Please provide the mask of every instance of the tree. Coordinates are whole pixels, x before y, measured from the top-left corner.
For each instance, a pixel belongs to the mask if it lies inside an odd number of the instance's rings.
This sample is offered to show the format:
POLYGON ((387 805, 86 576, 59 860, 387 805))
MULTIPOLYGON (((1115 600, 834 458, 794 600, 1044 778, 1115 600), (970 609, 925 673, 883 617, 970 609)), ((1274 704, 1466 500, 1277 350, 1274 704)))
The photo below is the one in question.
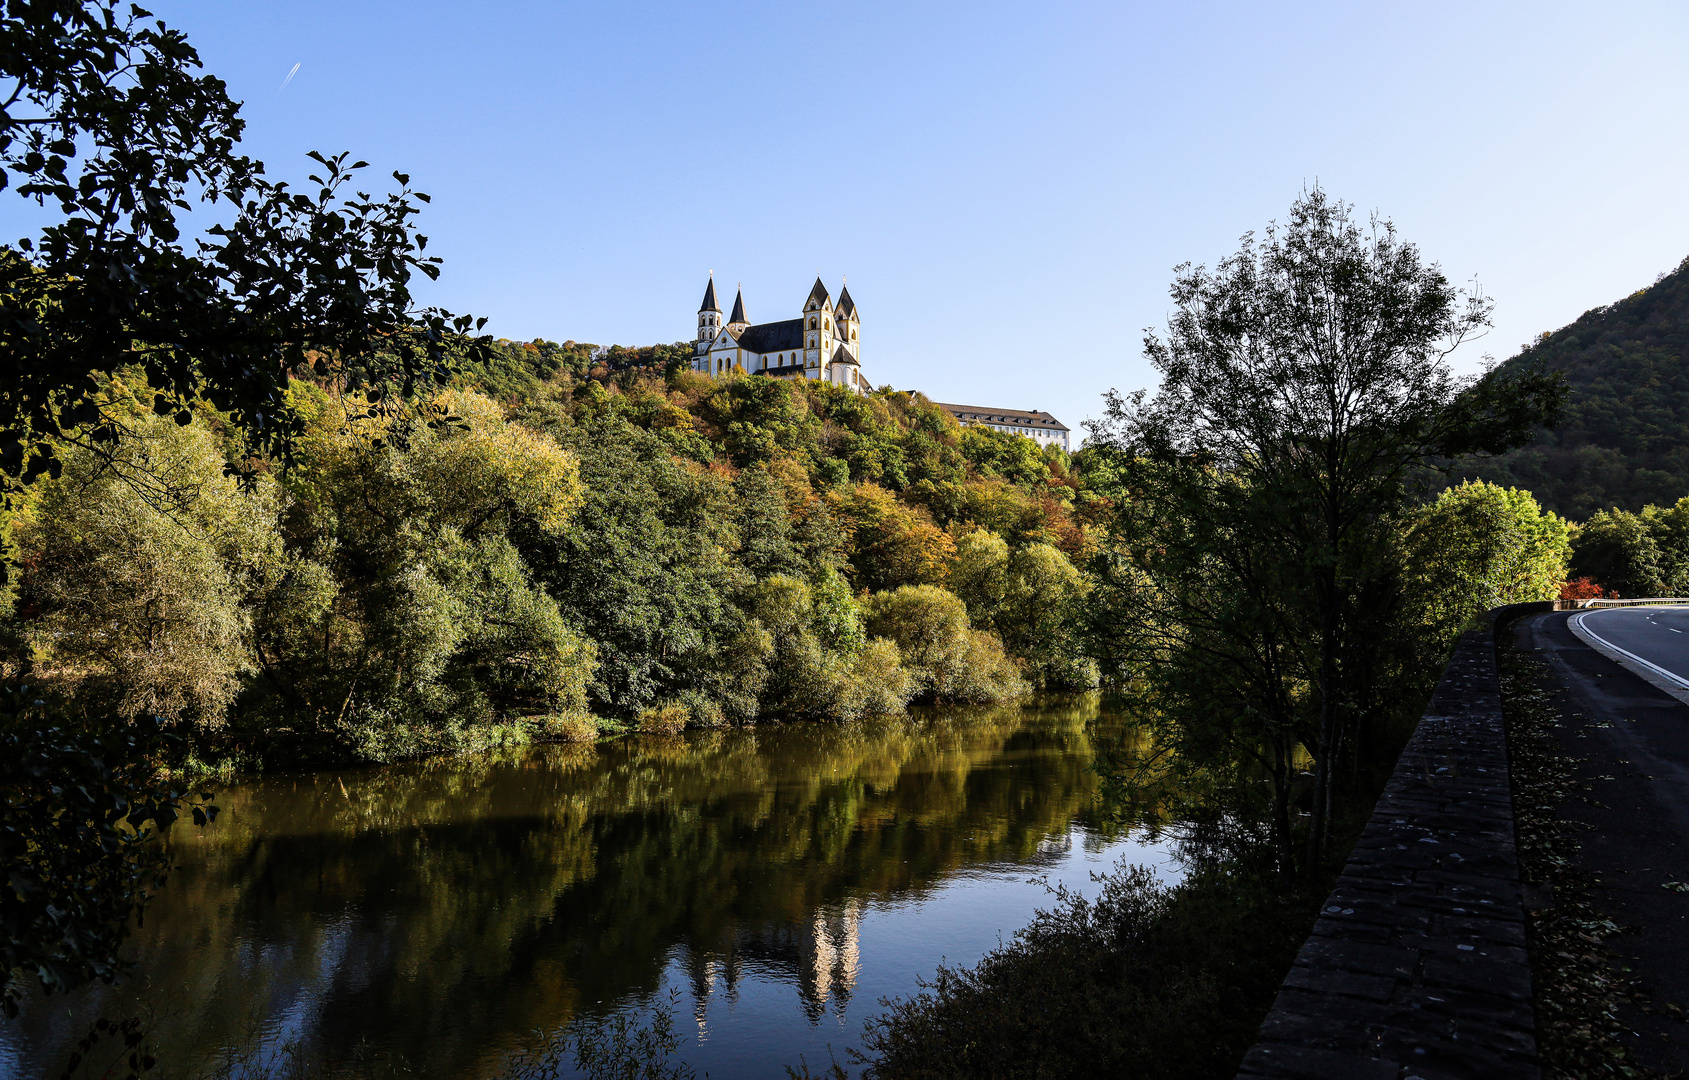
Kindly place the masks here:
POLYGON ((578 626, 597 644, 599 663, 590 687, 594 709, 609 715, 627 715, 698 688, 713 658, 729 653, 728 641, 746 628, 728 598, 746 577, 729 559, 734 539, 731 487, 715 472, 690 469, 674 459, 658 437, 614 416, 592 419, 577 427, 538 403, 519 414, 525 422, 553 435, 578 456, 584 484, 583 503, 567 529, 553 535, 525 526, 515 533, 525 560, 572 624, 578 626))
POLYGON ((438 430, 422 429, 403 442, 390 437, 398 418, 378 415, 347 426, 324 402, 288 484, 297 503, 287 516, 288 559, 255 590, 257 657, 269 693, 266 707, 293 724, 337 740, 359 757, 380 760, 454 748, 465 742, 466 728, 498 718, 583 714, 596 651, 566 620, 557 602, 530 573, 513 536, 562 537, 583 500, 577 458, 550 438, 505 418, 501 410, 480 395, 450 391, 434 404, 458 420, 438 430))
POLYGON ((62 476, 35 486, 13 533, 24 565, 21 600, 32 614, 25 624, 36 684, 87 713, 193 719, 203 726, 218 727, 254 662, 247 600, 254 581, 283 560, 277 533, 283 498, 267 475, 244 487, 225 473, 226 458, 205 425, 185 426, 138 410, 128 422, 131 435, 100 456, 82 447, 70 447, 62 476))
POLYGON ((970 626, 965 605, 954 594, 932 585, 908 585, 870 596, 864 606, 868 633, 895 642, 922 696, 931 702, 988 703, 1009 700, 1023 695, 1028 688, 996 635, 970 626))
MULTIPOLYGON (((140 430, 126 406, 105 396, 105 378, 125 367, 140 370, 153 412, 187 427, 198 401, 209 401, 236 425, 253 453, 288 462, 305 425, 286 392, 296 373, 369 387, 371 400, 414 399, 445 372, 450 346, 475 359, 486 343, 460 341, 478 323, 412 302, 410 279, 440 273, 413 224, 424 196, 396 171, 397 192, 381 196, 358 190, 354 178, 367 164, 314 153, 313 191, 297 192, 265 176, 262 165, 235 152, 245 124, 221 80, 199 72, 199 56, 183 35, 140 8, 111 0, 0 0, 0 184, 45 208, 50 223, 0 250, 0 494, 9 508, 32 480, 61 474, 65 446, 104 459, 123 480, 124 443, 140 430)), ((103 972, 140 894, 124 885, 146 850, 78 826, 80 812, 113 826, 131 805, 141 826, 143 805, 175 806, 171 791, 152 782, 146 746, 120 740, 108 746, 98 767, 136 778, 134 784, 90 782, 82 794, 99 802, 60 816, 68 832, 85 842, 56 849, 68 865, 82 862, 76 888, 52 903, 93 959, 65 969, 73 979, 103 972)), ((9 804, 36 805, 48 776, 9 754, 0 782, 9 804)), ((17 714, 18 738, 47 747, 57 736, 28 712, 17 714)), ((180 545, 158 567, 207 563, 180 545)), ((236 458, 228 467, 252 475, 258 466, 236 458)), ((8 948, 18 947, 17 926, 7 922, 8 948)), ((116 590, 96 599, 124 606, 116 590)))
POLYGON ((152 718, 109 732, 90 732, 51 714, 24 686, 0 696, 0 749, 7 766, 0 784, 0 861, 8 877, 0 896, 0 1011, 15 1017, 24 979, 33 975, 45 992, 66 991, 95 978, 111 983, 124 965, 117 955, 132 918, 163 883, 168 861, 157 845, 148 842, 186 811, 201 825, 218 813, 207 796, 157 776, 155 757, 170 739, 152 718))
POLYGON ((1076 630, 1079 609, 1089 589, 1083 575, 1060 550, 1046 543, 1029 543, 1014 552, 1006 569, 1007 589, 1001 609, 987 625, 1000 635, 1011 654, 1022 659, 1035 686, 1047 689, 1094 689, 1100 680, 1096 663, 1085 655, 1076 630))
POLYGON ((936 527, 922 510, 900 503, 891 492, 872 483, 863 483, 848 491, 831 493, 828 500, 833 511, 850 531, 854 582, 861 588, 886 589, 902 585, 943 581, 954 546, 948 534, 936 527))
POLYGON ((1620 596, 1636 598, 1663 595, 1668 591, 1660 544, 1644 515, 1614 509, 1595 513, 1577 532, 1573 541, 1573 566, 1579 575, 1590 577, 1620 596))
POLYGON ((411 276, 440 273, 412 221, 426 199, 397 171, 398 191, 383 197, 356 190, 354 178, 367 163, 318 154, 309 194, 266 178, 262 164, 235 152, 245 124, 221 79, 198 73, 200 58, 184 36, 138 7, 111 0, 7 0, 0 9, 0 79, 11 83, 0 109, 0 184, 50 210, 56 220, 0 252, 0 486, 10 494, 42 473, 57 473, 62 443, 108 448, 124 435, 124 417, 103 404, 101 375, 133 364, 156 394, 150 406, 186 424, 194 400, 209 399, 247 434, 255 450, 287 459, 303 426, 284 395, 291 375, 306 370, 410 397, 444 373, 449 344, 472 328, 470 319, 412 303, 411 276), (198 202, 212 219, 185 218, 198 202), (201 237, 190 249, 182 234, 196 230, 201 237))
POLYGON ((1463 483, 1440 494, 1436 501, 1411 514, 1405 539, 1411 603, 1421 611, 1417 619, 1434 640, 1437 651, 1447 647, 1454 635, 1473 626, 1486 611, 1503 604, 1556 599, 1565 580, 1570 549, 1568 524, 1552 512, 1543 512, 1531 493, 1478 481, 1463 483))
MULTIPOLYGON (((1458 290, 1386 221, 1359 224, 1348 206, 1316 187, 1295 201, 1284 226, 1270 225, 1261 243, 1251 236, 1213 271, 1181 265, 1171 290, 1174 307, 1165 338, 1147 334, 1144 350, 1163 378, 1156 397, 1109 395, 1107 416, 1094 435, 1118 451, 1133 491, 1124 512, 1127 533, 1147 540, 1159 520, 1185 553, 1144 543, 1135 552, 1177 620, 1206 619, 1216 565, 1257 601, 1229 631, 1275 642, 1267 668, 1245 677, 1270 699, 1296 700, 1298 682, 1308 685, 1314 720, 1304 738, 1316 761, 1309 858, 1321 852, 1330 816, 1335 759, 1362 719, 1349 705, 1347 680, 1364 670, 1364 634, 1372 615, 1363 600, 1386 572, 1381 561, 1412 470, 1462 453, 1498 453, 1523 442, 1537 425, 1552 418, 1565 396, 1561 380, 1532 371, 1460 381, 1448 368, 1448 353, 1488 325, 1491 305, 1479 292, 1458 290)), ((1240 644, 1240 655, 1269 656, 1240 644)))

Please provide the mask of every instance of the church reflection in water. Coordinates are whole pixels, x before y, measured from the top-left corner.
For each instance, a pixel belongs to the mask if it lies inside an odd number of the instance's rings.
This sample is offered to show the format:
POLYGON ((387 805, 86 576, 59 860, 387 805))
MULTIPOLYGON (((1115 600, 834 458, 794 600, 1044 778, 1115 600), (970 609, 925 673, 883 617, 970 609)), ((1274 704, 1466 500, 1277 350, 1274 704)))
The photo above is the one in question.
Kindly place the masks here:
POLYGON ((740 981, 748 971, 795 986, 805 1015, 812 1022, 818 1021, 830 1010, 841 1017, 848 1008, 861 965, 861 923, 864 911, 861 901, 852 898, 816 911, 801 924, 767 923, 735 930, 727 947, 720 951, 690 950, 685 964, 693 1003, 694 1019, 701 1033, 706 1030, 709 1000, 719 992, 730 1006, 738 1003, 740 981))

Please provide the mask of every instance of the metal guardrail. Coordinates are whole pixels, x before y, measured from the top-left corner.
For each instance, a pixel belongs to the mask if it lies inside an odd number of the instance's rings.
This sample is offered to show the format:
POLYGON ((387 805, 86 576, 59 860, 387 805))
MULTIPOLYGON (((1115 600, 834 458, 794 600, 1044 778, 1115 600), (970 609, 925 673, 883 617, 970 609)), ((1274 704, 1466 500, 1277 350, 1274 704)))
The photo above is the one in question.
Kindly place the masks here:
POLYGON ((1556 601, 1555 610, 1572 610, 1607 607, 1662 605, 1671 604, 1689 604, 1689 598, 1681 597, 1654 597, 1650 598, 1585 599, 1566 601, 1556 601))

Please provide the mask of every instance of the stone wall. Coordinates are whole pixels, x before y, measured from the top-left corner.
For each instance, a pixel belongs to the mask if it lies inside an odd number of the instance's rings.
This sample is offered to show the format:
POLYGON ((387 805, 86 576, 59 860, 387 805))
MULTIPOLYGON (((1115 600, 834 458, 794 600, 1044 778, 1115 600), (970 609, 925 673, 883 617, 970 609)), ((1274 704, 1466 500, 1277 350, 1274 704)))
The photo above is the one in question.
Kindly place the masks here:
POLYGON ((1535 1030, 1494 635, 1527 605, 1492 612, 1494 630, 1469 632, 1461 639, 1412 738, 1404 750, 1383 795, 1241 1067, 1239 1078, 1320 1078, 1364 1080, 1538 1078, 1535 1030))

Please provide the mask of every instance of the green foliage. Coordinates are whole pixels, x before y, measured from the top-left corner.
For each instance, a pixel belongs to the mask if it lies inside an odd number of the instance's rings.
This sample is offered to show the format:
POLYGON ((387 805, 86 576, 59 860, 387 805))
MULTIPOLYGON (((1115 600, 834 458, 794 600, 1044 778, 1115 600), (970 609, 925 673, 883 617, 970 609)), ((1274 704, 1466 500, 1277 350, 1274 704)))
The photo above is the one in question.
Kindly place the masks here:
POLYGON ((1029 543, 1011 552, 1008 543, 995 534, 980 529, 959 539, 949 579, 956 594, 965 601, 971 623, 999 634, 1007 650, 1025 662, 1027 673, 1035 687, 1058 689, 1091 689, 1101 679, 1097 662, 1087 655, 1079 627, 1091 585, 1061 550, 1044 543, 1029 543))
POLYGON ((24 639, 35 655, 33 677, 41 688, 96 714, 184 716, 215 727, 253 667, 246 598, 259 579, 283 559, 277 532, 283 495, 267 476, 244 488, 225 473, 226 458, 208 428, 141 413, 128 419, 128 436, 105 453, 77 446, 67 448, 61 477, 38 484, 15 523, 14 539, 28 562, 20 599, 33 615, 24 625, 24 639))
POLYGON ((296 501, 287 518, 290 564, 270 579, 257 604, 256 645, 266 695, 252 706, 281 721, 344 740, 358 755, 381 760, 461 745, 470 731, 500 718, 584 710, 595 648, 567 624, 555 600, 534 581, 510 535, 517 528, 552 537, 564 531, 583 496, 575 456, 539 434, 508 420, 483 397, 449 393, 438 402, 456 418, 453 426, 392 438, 393 420, 375 417, 337 428, 317 427, 305 461, 287 482, 296 501))
POLYGON ((746 631, 744 620, 733 607, 729 595, 747 579, 731 558, 738 537, 732 525, 731 487, 720 474, 691 468, 674 458, 659 437, 616 416, 589 417, 577 426, 553 402, 547 409, 536 405, 520 415, 572 451, 579 460, 584 488, 582 504, 566 528, 554 534, 529 527, 517 531, 524 559, 571 624, 580 628, 597 646, 598 664, 589 687, 593 708, 612 715, 627 715, 689 691, 713 696, 733 692, 732 713, 745 719, 755 708, 720 682, 727 678, 712 659, 746 631))
POLYGON ((943 581, 954 546, 948 534, 934 524, 924 509, 903 503, 892 492, 866 481, 845 492, 833 492, 827 500, 832 511, 849 531, 852 567, 857 584, 863 588, 881 590, 908 585, 943 581))
POLYGON ((155 394, 147 405, 187 425, 196 400, 212 401, 261 451, 287 459, 304 427, 285 396, 289 378, 299 371, 350 379, 406 397, 445 373, 448 338, 470 332, 472 320, 416 306, 410 290, 412 275, 439 276, 439 260, 425 255, 413 222, 427 196, 410 190, 408 176, 393 173, 398 190, 383 197, 357 190, 367 163, 314 153, 310 195, 265 177, 263 165, 235 152, 245 126, 221 79, 199 73, 199 55, 184 37, 138 7, 109 0, 8 4, 0 18, 3 71, 15 93, 0 125, 0 183, 45 208, 47 223, 36 235, 0 252, 0 349, 6 393, 0 396, 0 480, 10 495, 42 474, 57 475, 64 443, 106 447, 121 439, 124 412, 107 409, 102 374, 135 365, 155 394), (191 217, 196 201, 210 218, 191 217))
POLYGON ((963 428, 960 448, 965 458, 984 476, 1002 478, 1020 484, 1030 486, 1047 482, 1052 474, 1041 449, 1033 440, 996 430, 984 425, 976 424, 963 428))
POLYGON ((868 633, 895 642, 924 700, 961 703, 990 703, 1015 699, 1027 692, 1027 686, 996 634, 971 627, 964 603, 952 593, 933 585, 908 585, 869 596, 865 604, 868 633))
POLYGON ((163 881, 168 862, 156 838, 186 810, 201 825, 218 813, 206 794, 192 795, 182 784, 159 777, 156 760, 170 741, 154 717, 144 716, 129 724, 90 732, 48 711, 26 686, 8 685, 0 699, 0 864, 6 867, 7 881, 0 891, 0 1009, 15 1017, 18 998, 31 978, 47 993, 67 991, 94 978, 111 983, 124 966, 117 953, 136 916, 163 881))
POLYGON ((1003 537, 987 529, 980 529, 962 536, 956 543, 949 579, 952 590, 965 603, 970 620, 977 625, 988 626, 1007 598, 1009 590, 1008 573, 1010 549, 1003 537))
MULTIPOLYGON (((781 452, 736 468, 677 453, 673 434, 710 424, 648 379, 616 385, 555 383, 509 411, 471 391, 437 394, 422 425, 408 413, 298 383, 288 405, 305 423, 293 466, 279 481, 266 474, 239 484, 228 470, 242 443, 207 409, 185 426, 147 412, 145 384, 127 400, 126 438, 109 450, 69 446, 67 474, 39 486, 10 522, 24 556, 17 663, 80 708, 191 719, 208 745, 266 746, 262 753, 389 760, 533 732, 561 740, 592 737, 587 711, 624 721, 682 706, 698 726, 789 716, 848 721, 899 709, 916 693, 935 700, 998 701, 1024 692, 1015 654, 1040 686, 1086 686, 1096 679, 1068 627, 1086 585, 1068 557, 1046 542, 1021 543, 1003 569, 1002 594, 983 602, 979 631, 938 583, 950 576, 954 542, 925 509, 872 482, 817 491, 803 462, 781 452), (869 633, 854 587, 897 589, 923 584, 943 598, 938 639, 869 633)), ((802 415, 806 397, 767 380, 725 401, 778 424, 802 415)), ((946 417, 916 405, 914 434, 954 433, 946 417)), ((862 415, 885 422, 893 410, 870 400, 862 415)), ((967 543, 1008 548, 977 528, 967 543)), ((1002 479, 969 482, 1002 491, 1002 479)))
POLYGON ((1200 868, 1176 886, 1161 885, 1148 867, 1123 867, 1106 876, 1095 901, 1058 888, 1054 905, 971 968, 942 967, 919 995, 893 1001, 888 1013, 871 1024, 865 1044, 873 1059, 864 1075, 875 1080, 937 1080, 941 1078, 1202 1077, 1230 1075, 1250 1043, 1311 923, 1317 898, 1250 876, 1200 868))
POLYGON ((1589 577, 1621 597, 1689 596, 1689 496, 1667 508, 1650 505, 1637 514, 1618 509, 1597 512, 1572 534, 1572 574, 1589 577))
POLYGON ((1571 552, 1568 524, 1551 512, 1544 512, 1530 493, 1476 480, 1443 491, 1436 501, 1414 512, 1406 529, 1407 586, 1423 626, 1436 635, 1438 648, 1447 648, 1460 631, 1471 627, 1490 609, 1504 604, 1557 599, 1571 552))
POLYGON ((1689 489, 1689 259, 1653 284, 1609 305, 1588 311, 1570 325, 1540 337, 1498 368, 1503 374, 1535 365, 1564 375, 1572 391, 1562 420, 1550 430, 1541 430, 1528 445, 1489 461, 1462 461, 1462 473, 1532 490, 1546 507, 1577 520, 1612 506, 1636 512, 1648 503, 1667 504, 1689 489))
POLYGON ((1164 378, 1156 396, 1109 397, 1109 417, 1094 441, 1126 495, 1115 504, 1115 555, 1149 585, 1149 602, 1129 661, 1161 730, 1183 758, 1214 760, 1230 770, 1252 759, 1272 785, 1282 861, 1291 868, 1289 798, 1300 773, 1297 752, 1313 756, 1314 785, 1305 869, 1319 862, 1329 824, 1340 812, 1338 778, 1357 776, 1363 748, 1383 741, 1389 717, 1417 692, 1425 665, 1404 661, 1405 626, 1398 535, 1410 477, 1440 458, 1508 450, 1554 413, 1564 394, 1559 379, 1526 368, 1459 381, 1445 362, 1449 350, 1489 323, 1489 305, 1480 294, 1464 295, 1385 222, 1357 223, 1349 207, 1316 188, 1293 203, 1285 225, 1269 227, 1262 243, 1249 238, 1215 269, 1181 267, 1171 290, 1175 306, 1165 338, 1150 336, 1145 351, 1164 378))

